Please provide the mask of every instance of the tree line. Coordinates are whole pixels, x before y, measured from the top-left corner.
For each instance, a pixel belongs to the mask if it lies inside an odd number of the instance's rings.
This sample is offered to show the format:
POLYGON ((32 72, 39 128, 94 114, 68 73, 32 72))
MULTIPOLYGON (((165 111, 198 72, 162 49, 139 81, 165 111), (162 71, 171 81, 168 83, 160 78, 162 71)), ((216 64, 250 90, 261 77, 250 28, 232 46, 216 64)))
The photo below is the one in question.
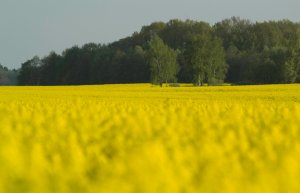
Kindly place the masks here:
POLYGON ((36 56, 22 64, 18 74, 18 85, 73 85, 119 83, 138 83, 151 82, 157 84, 176 82, 192 82, 196 85, 202 85, 206 83, 210 85, 216 85, 225 82, 237 84, 258 84, 281 83, 291 83, 300 82, 300 24, 287 20, 259 22, 253 22, 235 17, 211 25, 205 22, 188 20, 184 21, 175 19, 168 22, 155 22, 134 33, 130 36, 108 44, 101 44, 89 43, 80 47, 76 46, 66 49, 61 55, 53 52, 42 58, 36 56))
POLYGON ((0 85, 17 85, 18 82, 17 81, 18 71, 14 69, 15 70, 11 70, 4 66, 0 64, 0 85))

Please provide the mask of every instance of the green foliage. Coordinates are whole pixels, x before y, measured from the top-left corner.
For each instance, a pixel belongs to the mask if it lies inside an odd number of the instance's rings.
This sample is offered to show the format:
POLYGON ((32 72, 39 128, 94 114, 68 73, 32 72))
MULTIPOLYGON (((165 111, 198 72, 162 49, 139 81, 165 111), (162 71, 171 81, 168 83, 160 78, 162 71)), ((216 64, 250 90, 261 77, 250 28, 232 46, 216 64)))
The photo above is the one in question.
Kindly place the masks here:
POLYGON ((233 45, 239 50, 247 50, 252 49, 254 45, 253 45, 255 38, 255 36, 252 29, 253 28, 253 24, 248 20, 242 19, 238 17, 231 17, 233 18, 223 20, 223 21, 216 23, 213 27, 214 34, 218 37, 223 40, 223 45, 225 49, 227 49, 231 46, 233 45))
POLYGON ((256 84, 273 83, 292 83, 296 81, 299 76, 299 66, 298 68, 299 59, 297 56, 298 51, 296 51, 297 43, 297 31, 298 25, 287 20, 277 21, 271 21, 260 23, 252 23, 249 21, 234 17, 218 23, 214 27, 214 34, 223 40, 223 45, 226 51, 226 59, 229 66, 226 81, 236 83, 256 84))
POLYGON ((167 46, 157 35, 154 35, 152 39, 150 40, 149 45, 149 49, 147 55, 150 66, 151 74, 151 79, 154 84, 159 84, 161 87, 163 83, 173 82, 176 81, 176 74, 178 73, 178 69, 179 67, 177 61, 177 55, 176 51, 167 46))
POLYGON ((10 70, 6 67, 5 67, 0 64, 0 85, 16 85, 17 83, 17 77, 18 71, 16 70, 10 70))
POLYGON ((205 80, 209 85, 213 85, 223 83, 227 70, 227 65, 225 61, 225 55, 224 50, 222 46, 222 42, 217 38, 209 36, 205 37, 206 36, 195 36, 190 39, 185 52, 186 61, 190 67, 193 74, 194 83, 199 86, 204 84, 205 80))
POLYGON ((43 65, 42 62, 38 56, 34 56, 31 60, 29 60, 24 63, 23 63, 18 76, 18 81, 19 85, 40 85, 40 67, 43 65))
POLYGON ((206 83, 210 85, 220 84, 224 81, 237 84, 295 83, 300 81, 300 24, 285 20, 278 21, 254 22, 237 17, 233 17, 219 22, 212 26, 205 22, 188 20, 184 21, 174 19, 167 22, 155 22, 142 28, 139 32, 135 32, 130 36, 106 45, 91 43, 86 44, 81 47, 75 46, 67 49, 60 55, 53 52, 41 59, 35 57, 23 63, 18 78, 20 85, 67 85, 90 84, 123 83, 140 83, 152 81, 160 84, 164 82, 175 81, 188 83, 193 82, 199 85, 206 83), (158 72, 158 68, 154 68, 153 61, 148 53, 149 43, 159 36, 162 40, 156 49, 161 50, 155 53, 152 49, 152 54, 164 55, 166 59, 160 59, 164 70, 158 72))
POLYGON ((44 57, 42 61, 43 64, 40 69, 41 73, 40 71, 41 78, 40 76, 40 84, 43 85, 56 85, 60 84, 60 79, 62 72, 62 57, 54 52, 51 52, 48 56, 44 57))
POLYGON ((297 30, 297 41, 296 46, 294 51, 295 55, 295 59, 294 60, 296 65, 297 73, 296 82, 298 82, 299 84, 300 80, 300 23, 297 30))

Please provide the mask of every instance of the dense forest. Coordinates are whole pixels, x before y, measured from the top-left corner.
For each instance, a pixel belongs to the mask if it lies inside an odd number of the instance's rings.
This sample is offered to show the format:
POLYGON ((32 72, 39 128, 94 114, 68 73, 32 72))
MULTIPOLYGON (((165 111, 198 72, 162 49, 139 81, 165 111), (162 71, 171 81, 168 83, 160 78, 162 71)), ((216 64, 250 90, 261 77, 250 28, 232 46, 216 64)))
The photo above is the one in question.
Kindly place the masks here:
POLYGON ((102 44, 88 43, 81 47, 75 46, 67 49, 60 54, 53 52, 43 58, 36 56, 22 64, 18 72, 18 85, 73 85, 119 83, 139 83, 150 82, 162 84, 162 82, 193 82, 198 85, 205 83, 212 85, 220 84, 224 81, 235 84, 258 84, 281 83, 291 83, 300 82, 300 23, 295 23, 288 20, 259 22, 253 22, 235 17, 211 25, 205 22, 188 20, 184 21, 178 20, 171 20, 167 23, 161 22, 155 22, 142 28, 139 32, 135 32, 131 36, 109 44, 102 44))

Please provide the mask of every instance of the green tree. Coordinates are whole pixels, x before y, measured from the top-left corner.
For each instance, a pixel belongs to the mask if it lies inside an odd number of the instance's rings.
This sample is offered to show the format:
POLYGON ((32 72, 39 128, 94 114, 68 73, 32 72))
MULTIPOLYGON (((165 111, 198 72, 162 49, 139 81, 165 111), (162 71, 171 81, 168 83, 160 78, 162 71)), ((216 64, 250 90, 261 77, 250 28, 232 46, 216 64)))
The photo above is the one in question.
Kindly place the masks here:
POLYGON ((40 67, 43 65, 42 62, 38 56, 34 56, 31 60, 29 60, 22 64, 22 66, 18 75, 18 81, 19 85, 40 85, 40 67))
POLYGON ((185 51, 186 60, 191 69, 193 76, 194 83, 199 86, 202 85, 205 81, 210 85, 220 84, 224 81, 227 70, 227 65, 225 61, 225 55, 224 50, 222 46, 222 42, 217 38, 209 36, 193 36, 189 42, 185 51))
POLYGON ((223 21, 216 23, 213 27, 213 32, 215 35, 223 40, 223 45, 226 50, 231 46, 233 45, 239 49, 240 50, 249 50, 253 48, 253 43, 255 39, 255 37, 253 33, 253 24, 248 20, 242 19, 238 17, 231 17, 233 18, 223 20, 223 21))
POLYGON ((40 84, 43 85, 57 85, 61 84, 60 80, 61 76, 62 66, 62 57, 54 52, 51 52, 50 54, 42 59, 42 65, 40 68, 40 84))
POLYGON ((64 64, 62 69, 62 73, 63 75, 61 81, 62 79, 62 84, 67 85, 72 85, 72 84, 76 85, 80 84, 84 84, 82 81, 83 79, 86 80, 86 67, 84 63, 82 61, 82 54, 81 49, 77 46, 72 46, 74 47, 65 50, 62 55, 63 57, 63 62, 64 64))
POLYGON ((288 59, 284 64, 283 69, 283 76, 284 78, 283 83, 292 83, 296 82, 297 76, 297 64, 295 62, 294 58, 292 58, 288 59))
POLYGON ((152 82, 155 84, 159 84, 162 88, 162 84, 165 83, 167 84, 170 81, 176 81, 176 76, 178 72, 179 68, 177 61, 177 52, 169 47, 156 35, 154 35, 150 41, 149 44, 149 49, 147 54, 148 56, 148 61, 150 65, 151 76, 152 82))
POLYGON ((296 43, 297 42, 295 50, 295 60, 297 72, 296 82, 298 82, 299 84, 300 80, 300 23, 297 30, 297 39, 296 43))
POLYGON ((199 86, 203 85, 205 77, 205 73, 207 66, 205 59, 208 52, 206 45, 207 46, 205 38, 204 39, 202 35, 197 37, 193 37, 188 44, 186 49, 185 52, 185 57, 188 64, 192 72, 193 76, 193 80, 195 84, 199 86))
POLYGON ((213 38, 210 42, 208 49, 210 50, 207 60, 207 62, 208 68, 206 69, 207 77, 207 81, 209 85, 215 85, 223 83, 226 76, 228 65, 226 64, 224 48, 223 48, 221 40, 216 38, 213 38))
POLYGON ((12 70, 11 70, 4 66, 0 64, 0 85, 17 85, 17 81, 18 71, 14 69, 12 70))
POLYGON ((255 76, 253 78, 254 82, 257 83, 294 83, 296 80, 297 73, 296 64, 291 49, 284 47, 274 47, 270 49, 265 49, 261 56, 262 58, 258 65, 257 65, 255 70, 254 72, 255 76))

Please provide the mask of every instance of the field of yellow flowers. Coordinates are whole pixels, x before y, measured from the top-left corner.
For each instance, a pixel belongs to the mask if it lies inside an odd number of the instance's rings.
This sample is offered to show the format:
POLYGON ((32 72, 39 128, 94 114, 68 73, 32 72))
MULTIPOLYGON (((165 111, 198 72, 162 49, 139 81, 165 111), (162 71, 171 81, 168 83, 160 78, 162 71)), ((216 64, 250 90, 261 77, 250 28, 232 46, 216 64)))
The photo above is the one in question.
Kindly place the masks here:
POLYGON ((0 87, 0 193, 156 193, 300 193, 300 85, 236 86, 204 87, 167 87, 161 88, 147 84, 125 85, 76 86, 62 87, 0 87))

